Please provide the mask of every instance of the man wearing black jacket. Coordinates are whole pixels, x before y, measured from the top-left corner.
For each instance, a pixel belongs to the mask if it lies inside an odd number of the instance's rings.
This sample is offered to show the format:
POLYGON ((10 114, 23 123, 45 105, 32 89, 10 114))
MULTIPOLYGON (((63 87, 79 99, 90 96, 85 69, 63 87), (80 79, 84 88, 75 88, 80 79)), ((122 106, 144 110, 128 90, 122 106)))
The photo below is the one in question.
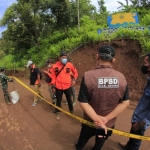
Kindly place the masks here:
MULTIPOLYGON (((40 71, 34 63, 30 60, 30 61, 27 62, 27 67, 31 68, 30 69, 30 85, 33 85, 33 88, 36 93, 43 97, 41 94, 41 93, 39 89, 41 85, 40 79, 41 79, 40 75, 40 71)), ((34 101, 32 105, 32 106, 36 106, 38 101, 38 100, 42 100, 36 95, 34 95, 34 101)))

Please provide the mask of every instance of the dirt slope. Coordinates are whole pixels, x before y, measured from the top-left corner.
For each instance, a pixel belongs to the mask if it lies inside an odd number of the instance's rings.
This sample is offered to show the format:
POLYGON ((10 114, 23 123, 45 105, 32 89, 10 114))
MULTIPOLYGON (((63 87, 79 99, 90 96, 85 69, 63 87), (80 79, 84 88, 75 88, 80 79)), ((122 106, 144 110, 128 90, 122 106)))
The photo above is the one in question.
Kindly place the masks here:
POLYGON ((141 64, 140 58, 141 54, 141 47, 139 43, 139 42, 131 40, 124 40, 120 41, 115 41, 107 43, 106 42, 94 44, 95 45, 88 45, 80 48, 72 53, 71 52, 71 56, 73 60, 73 62, 77 68, 79 72, 79 83, 85 71, 89 70, 94 68, 94 65, 96 65, 95 57, 97 52, 97 50, 101 45, 105 44, 109 44, 115 48, 116 52, 116 61, 114 65, 114 68, 124 74, 127 80, 129 86, 130 92, 130 99, 133 100, 139 100, 140 95, 142 90, 145 85, 146 81, 146 76, 142 74, 140 70, 141 64))

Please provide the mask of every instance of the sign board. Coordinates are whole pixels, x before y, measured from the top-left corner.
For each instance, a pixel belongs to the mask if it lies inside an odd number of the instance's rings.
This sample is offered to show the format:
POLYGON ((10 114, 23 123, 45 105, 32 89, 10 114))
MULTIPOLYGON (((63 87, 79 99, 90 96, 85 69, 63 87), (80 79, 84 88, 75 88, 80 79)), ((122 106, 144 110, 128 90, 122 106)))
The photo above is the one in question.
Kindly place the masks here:
POLYGON ((128 13, 125 13, 115 14, 107 17, 107 21, 109 29, 110 28, 117 28, 121 26, 123 27, 127 27, 131 24, 134 25, 132 24, 137 24, 139 23, 138 16, 137 12, 132 12, 128 13))

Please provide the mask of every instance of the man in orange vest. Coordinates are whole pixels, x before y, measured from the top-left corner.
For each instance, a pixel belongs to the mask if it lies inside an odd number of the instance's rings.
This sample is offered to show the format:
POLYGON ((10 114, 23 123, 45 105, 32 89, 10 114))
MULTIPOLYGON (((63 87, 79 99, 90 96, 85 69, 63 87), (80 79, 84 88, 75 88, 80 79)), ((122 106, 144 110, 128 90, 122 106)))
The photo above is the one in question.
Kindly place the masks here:
MULTIPOLYGON (((30 85, 33 85, 33 90, 38 94, 43 97, 41 94, 40 90, 39 89, 41 85, 41 84, 40 80, 41 81, 40 71, 33 62, 33 60, 32 62, 31 60, 27 62, 27 67, 31 68, 30 69, 30 85)), ((36 95, 34 95, 34 101, 32 105, 32 106, 36 106, 38 101, 38 100, 42 100, 36 95)))
MULTIPOLYGON (((56 97, 57 99, 56 106, 61 107, 62 96, 64 92, 68 103, 69 111, 72 113, 74 113, 73 105, 71 97, 72 93, 71 85, 72 87, 76 82, 77 76, 78 78, 78 73, 76 69, 72 64, 73 63, 67 62, 67 53, 65 52, 61 52, 59 56, 59 61, 53 66, 52 75, 52 83, 54 88, 55 86, 56 90, 56 97), (72 72, 75 80, 71 81, 70 73, 72 72)), ((56 111, 56 120, 60 120, 60 112, 57 108, 56 111)))

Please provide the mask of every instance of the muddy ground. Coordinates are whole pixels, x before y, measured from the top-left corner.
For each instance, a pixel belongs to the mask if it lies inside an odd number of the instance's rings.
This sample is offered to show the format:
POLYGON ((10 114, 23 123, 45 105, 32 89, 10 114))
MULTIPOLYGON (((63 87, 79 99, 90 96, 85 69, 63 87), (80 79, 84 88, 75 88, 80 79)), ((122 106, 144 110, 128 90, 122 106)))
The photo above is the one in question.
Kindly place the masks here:
MULTIPOLYGON (((77 121, 62 113, 61 114, 61 120, 56 122, 53 112, 54 108, 48 104, 41 100, 36 107, 31 107, 33 100, 33 95, 31 92, 15 81, 14 84, 9 82, 9 92, 16 90, 18 91, 21 100, 17 103, 12 105, 6 105, 3 98, 3 94, 1 88, 0 91, 1 100, 0 103, 0 150, 75 150, 74 145, 76 142, 80 133, 81 123, 77 121)), ((116 49, 116 63, 114 64, 114 68, 122 72, 125 76, 127 80, 129 86, 131 103, 129 107, 118 117, 115 128, 124 131, 129 132, 130 128, 130 122, 132 114, 142 93, 144 87, 146 83, 146 76, 142 74, 140 70, 141 62, 140 55, 141 57, 141 48, 140 44, 136 41, 130 40, 125 40, 123 41, 114 41, 109 43, 116 49)), ((94 68, 96 63, 95 58, 97 48, 105 42, 101 43, 97 43, 83 46, 71 53, 71 57, 75 66, 79 72, 79 76, 78 81, 76 87, 77 95, 78 93, 79 85, 82 77, 85 71, 94 68)), ((127 141, 128 138, 114 134, 107 140, 102 150, 123 150, 118 146, 118 142, 123 141, 127 141)), ((20 79, 24 83, 29 86, 29 81, 28 76, 29 72, 26 68, 25 70, 21 72, 16 70, 10 71, 6 71, 6 75, 14 75, 20 79)), ((47 85, 43 79, 42 82, 41 91, 47 100, 51 101, 47 88, 47 85)), ((77 102, 75 106, 75 115, 82 117, 83 113, 77 102)), ((143 141, 140 150, 148 150, 150 146, 150 141, 143 141)), ((90 150, 94 143, 94 138, 92 138, 85 146, 84 150, 90 150)), ((62 104, 62 108, 68 111, 68 107, 64 104, 65 98, 63 98, 62 104)), ((150 136, 150 130, 148 129, 145 135, 150 136)))

